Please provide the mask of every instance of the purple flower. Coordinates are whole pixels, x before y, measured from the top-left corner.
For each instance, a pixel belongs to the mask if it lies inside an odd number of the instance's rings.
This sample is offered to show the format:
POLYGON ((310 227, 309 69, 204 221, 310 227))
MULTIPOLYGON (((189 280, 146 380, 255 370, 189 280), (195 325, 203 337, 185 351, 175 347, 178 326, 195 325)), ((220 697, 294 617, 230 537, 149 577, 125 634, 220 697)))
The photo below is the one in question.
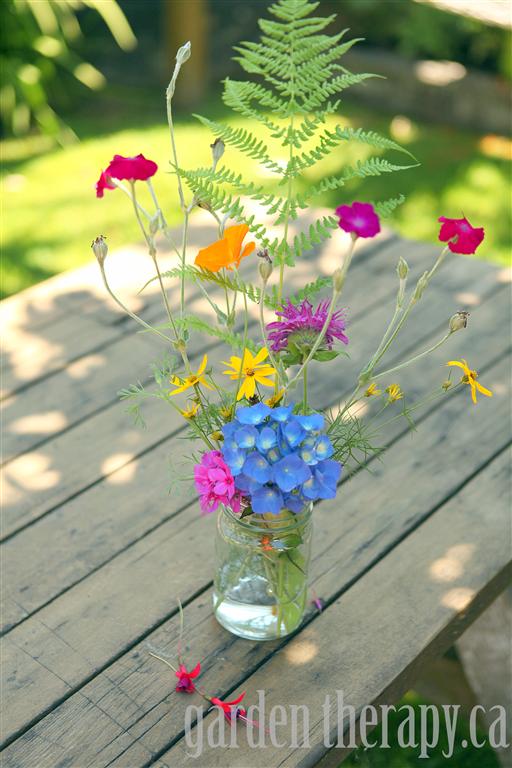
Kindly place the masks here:
MULTIPOLYGON (((289 301, 276 314, 282 319, 267 325, 269 344, 273 352, 281 352, 291 346, 303 353, 307 353, 313 346, 326 321, 330 306, 329 300, 321 302, 314 311, 311 303, 306 299, 296 306, 289 301)), ((333 313, 326 331, 321 348, 331 350, 335 339, 337 339, 348 345, 348 339, 344 332, 346 327, 344 315, 344 309, 333 313)))
POLYGON ((195 485, 200 497, 201 512, 205 514, 215 511, 221 503, 229 507, 237 514, 240 510, 241 493, 236 490, 233 476, 229 468, 226 464, 220 451, 210 451, 202 454, 201 463, 194 466, 195 485))
POLYGON ((354 202, 352 205, 342 205, 336 208, 335 212, 339 219, 339 224, 340 228, 347 232, 351 233, 357 237, 369 238, 374 236, 380 232, 380 223, 379 218, 371 203, 354 202))

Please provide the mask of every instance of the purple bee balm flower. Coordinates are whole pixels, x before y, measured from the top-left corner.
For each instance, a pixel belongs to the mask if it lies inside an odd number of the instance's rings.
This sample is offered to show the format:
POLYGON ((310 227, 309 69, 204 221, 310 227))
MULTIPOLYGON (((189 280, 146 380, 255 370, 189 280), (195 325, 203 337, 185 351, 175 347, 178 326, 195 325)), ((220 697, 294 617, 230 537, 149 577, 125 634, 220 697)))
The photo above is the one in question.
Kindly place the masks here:
POLYGON ((215 511, 220 504, 230 507, 235 514, 241 510, 241 493, 235 489, 235 482, 230 470, 224 460, 221 451, 210 451, 202 454, 201 463, 194 466, 194 475, 196 488, 199 494, 202 513, 206 514, 215 511))
POLYGON ((379 218, 371 203, 354 202, 352 205, 342 205, 336 208, 335 212, 339 219, 339 225, 341 229, 358 237, 369 238, 374 236, 380 232, 380 223, 379 218))
MULTIPOLYGON (((330 305, 328 300, 321 302, 314 311, 312 304, 306 299, 296 306, 289 301, 276 314, 282 319, 267 325, 269 344, 273 352, 280 352, 288 348, 290 343, 302 352, 306 352, 312 348, 326 321, 330 305)), ((326 331, 321 348, 331 350, 335 339, 337 339, 348 345, 348 339, 344 332, 346 327, 344 310, 340 310, 333 313, 326 331)))

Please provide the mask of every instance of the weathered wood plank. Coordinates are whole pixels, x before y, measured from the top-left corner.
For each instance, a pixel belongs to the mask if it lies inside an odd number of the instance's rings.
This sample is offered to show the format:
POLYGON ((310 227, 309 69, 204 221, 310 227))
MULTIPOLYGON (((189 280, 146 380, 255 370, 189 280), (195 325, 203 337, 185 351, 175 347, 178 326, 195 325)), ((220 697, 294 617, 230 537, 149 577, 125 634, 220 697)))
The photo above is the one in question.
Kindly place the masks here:
MULTIPOLYGON (((132 323, 125 328, 130 332, 89 354, 85 355, 42 381, 34 383, 28 391, 5 399, 2 403, 4 430, 2 457, 4 463, 33 448, 115 401, 117 391, 135 378, 140 378, 140 371, 147 371, 151 363, 166 351, 165 344, 153 337, 136 335, 137 327, 132 323)), ((331 241, 325 244, 319 257, 319 270, 332 271, 333 245, 331 241)), ((299 280, 311 276, 311 261, 305 260, 288 279, 294 284, 298 284, 299 280)), ((198 293, 192 296, 187 308, 193 311, 204 312, 208 306, 198 293)), ((195 336, 190 348, 192 354, 206 344, 195 336)), ((423 258, 433 253, 427 245, 420 253, 423 258)), ((365 263, 363 247, 361 265, 365 263)), ((158 322, 159 314, 151 320, 158 322)))
MULTIPOLYGON (((369 703, 395 702, 407 689, 426 663, 447 648, 506 585, 511 575, 509 458, 506 452, 495 460, 457 495, 383 559, 300 634, 244 683, 248 701, 257 701, 257 689, 266 691, 266 706, 306 703, 311 713, 308 749, 290 747, 290 728, 281 729, 282 748, 249 749, 244 728, 239 729, 239 750, 208 748, 206 743, 201 759, 203 765, 228 767, 250 764, 252 768, 269 765, 311 767, 330 750, 324 745, 323 710, 326 694, 331 695, 329 707, 331 744, 337 741, 336 690, 343 691, 345 703, 352 704, 358 713, 369 703)), ((198 763, 182 741, 160 757, 164 765, 184 767, 198 763)), ((334 749, 322 766, 338 766, 341 758, 339 750, 334 749)), ((113 765, 123 765, 122 759, 113 765)))
MULTIPOLYGON (((185 599, 207 584, 211 569, 208 537, 213 521, 195 519, 185 526, 185 513, 146 538, 6 636, 6 662, 7 678, 16 681, 16 670, 23 673, 6 718, 13 731, 51 707, 74 686, 81 683, 122 652, 128 638, 144 637, 164 653, 175 650, 177 622, 174 618, 148 637, 148 630, 161 623, 174 608, 169 603, 170 592, 185 599), (165 574, 174 574, 168 588, 165 574)), ((509 437, 503 413, 508 403, 508 359, 488 372, 485 382, 497 390, 484 417, 462 396, 453 397, 427 419, 413 455, 408 440, 400 440, 394 448, 386 471, 369 480, 362 472, 354 478, 340 517, 340 500, 322 504, 316 518, 314 573, 321 596, 329 597, 364 571, 436 506, 452 495, 509 437), (417 481, 409 496, 404 493, 404 479, 415 472, 417 481), (446 456, 460 456, 459 465, 446 472, 446 456), (471 442, 478 427, 481 452, 477 455, 471 442), (328 592, 320 577, 330 579, 335 591, 328 592), (360 513, 370 508, 370 515, 360 513)), ((163 748, 182 721, 182 702, 171 694, 174 708, 165 699, 169 683, 165 673, 141 656, 142 644, 126 654, 27 733, 28 741, 20 740, 35 755, 50 754, 53 748, 44 739, 60 742, 70 728, 76 740, 83 703, 96 700, 120 726, 116 733, 131 728, 132 736, 152 751, 163 748)), ((193 654, 205 660, 204 687, 227 691, 271 652, 272 644, 256 645, 235 639, 219 628, 212 617, 208 594, 186 607, 187 637, 193 639, 193 654)), ((108 744, 98 732, 99 743, 108 744)))
MULTIPOLYGON (((157 504, 142 516, 137 509, 143 499, 145 503, 148 485, 161 493, 169 475, 169 453, 173 444, 167 441, 138 461, 131 461, 126 451, 129 442, 123 438, 118 454, 110 436, 115 432, 115 423, 100 417, 81 424, 80 459, 95 462, 102 443, 94 438, 104 435, 110 458, 102 459, 110 464, 111 474, 101 483, 54 512, 34 528, 27 529, 4 545, 4 576, 2 623, 3 630, 11 627, 97 567, 149 530, 175 514, 195 499, 192 486, 184 486, 182 497, 169 498, 166 504, 157 504), (42 580, 41 575, 50 552, 56 567, 42 580), (126 504, 125 497, 129 491, 132 504, 126 504), (145 484, 139 481, 140 472, 146 479, 145 484), (83 434, 91 439, 84 445, 83 434), (115 472, 116 462, 122 468, 115 472)), ((349 388, 357 370, 371 353, 375 344, 370 328, 380 328, 386 316, 387 307, 379 308, 369 315, 363 311, 350 327, 353 338, 362 337, 351 360, 342 364, 346 378, 342 387, 349 388)), ((411 345, 409 354, 416 350, 417 339, 421 339, 423 347, 433 344, 439 332, 426 338, 423 330, 431 312, 441 313, 449 300, 444 290, 439 290, 429 304, 420 305, 404 338, 411 345)), ((482 326, 479 336, 480 344, 485 347, 494 334, 492 320, 499 307, 506 313, 509 295, 502 289, 499 296, 483 305, 475 318, 474 329, 482 326), (491 335, 485 337, 485 328, 491 335)), ((327 406, 342 395, 338 373, 333 366, 328 366, 321 377, 313 378, 312 395, 320 406, 327 406)), ((180 419, 172 410, 166 422, 161 419, 161 403, 157 402, 149 410, 151 421, 156 425, 152 440, 160 441, 171 431, 181 428, 180 419)), ((436 385, 431 376, 423 383, 423 392, 436 385)), ((216 350, 210 360, 216 363, 221 351, 216 350)), ((137 432, 131 430, 130 439, 137 442, 137 432)), ((61 452, 67 461, 68 452, 61 452)), ((23 456, 16 461, 23 464, 23 456)), ((463 285, 472 286, 467 280, 463 285)))
MULTIPOLYGON (((9 536, 24 525, 93 483, 106 474, 105 468, 111 473, 117 463, 127 463, 127 451, 133 457, 182 426, 181 420, 170 408, 166 419, 162 419, 163 407, 161 403, 147 408, 149 427, 147 431, 130 429, 130 419, 124 413, 125 405, 114 400, 109 406, 40 446, 36 450, 27 452, 9 462, 0 472, 4 486, 3 537, 9 536)), ((384 249, 374 265, 374 277, 377 287, 374 294, 364 293, 367 260, 361 260, 361 267, 356 264, 351 283, 364 294, 357 308, 350 316, 355 320, 374 306, 376 301, 391 297, 394 287, 393 271, 386 260, 391 251, 384 249)), ((120 354, 114 349, 104 352, 109 367, 120 365, 125 376, 124 385, 135 378, 142 378, 143 365, 155 354, 153 347, 145 351, 144 359, 136 358, 133 362, 133 355, 145 340, 138 338, 139 346, 132 350, 130 340, 125 340, 120 354), (126 371, 126 359, 137 366, 137 371, 126 371)), ((289 279, 289 288, 300 284, 303 278, 296 276, 289 279)), ((221 351, 224 346, 212 342, 209 349, 221 351)), ((256 325, 257 307, 252 307, 252 319, 256 325)), ((92 374, 89 386, 95 386, 92 374)), ((108 394, 111 399, 116 393, 112 390, 108 394)))

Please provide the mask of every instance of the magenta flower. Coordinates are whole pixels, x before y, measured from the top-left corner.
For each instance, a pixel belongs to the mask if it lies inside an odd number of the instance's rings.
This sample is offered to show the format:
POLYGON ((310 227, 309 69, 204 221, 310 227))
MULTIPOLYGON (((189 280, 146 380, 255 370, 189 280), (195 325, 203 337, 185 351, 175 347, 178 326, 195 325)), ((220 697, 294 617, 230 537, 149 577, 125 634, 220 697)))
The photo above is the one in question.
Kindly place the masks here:
POLYGON ((438 239, 442 242, 448 242, 448 247, 453 253, 460 254, 473 254, 484 239, 484 228, 474 228, 465 217, 461 219, 452 219, 442 216, 439 219, 441 226, 438 239))
POLYGON ((355 202, 351 205, 342 205, 336 208, 335 212, 339 219, 339 224, 340 228, 347 232, 351 233, 357 237, 369 238, 374 236, 380 232, 380 223, 379 218, 372 204, 370 203, 355 202))
POLYGON ((196 488, 199 494, 202 513, 207 514, 216 510, 220 503, 230 508, 235 514, 241 510, 241 493, 235 489, 234 479, 229 468, 226 464, 220 451, 213 450, 202 455, 201 463, 194 466, 194 475, 196 488))
MULTIPOLYGON (((329 311, 330 304, 328 300, 321 302, 314 311, 311 302, 305 299, 299 305, 295 305, 288 301, 281 310, 275 312, 282 320, 270 323, 267 326, 269 344, 273 352, 280 352, 291 347, 298 350, 302 353, 306 353, 311 349, 324 325, 329 311)), ((344 344, 348 344, 348 339, 344 332, 346 327, 343 309, 332 314, 321 348, 331 350, 335 339, 341 340, 344 344)))
POLYGON ((112 183, 111 178, 104 170, 100 176, 96 184, 96 196, 101 199, 104 195, 105 189, 115 189, 115 185, 112 183))
POLYGON ((101 174, 96 186, 96 197, 103 197, 104 189, 113 189, 116 187, 111 184, 111 179, 125 180, 134 181, 139 180, 144 181, 149 179, 156 173, 158 166, 154 161, 146 159, 142 154, 132 157, 126 157, 119 155, 114 155, 114 157, 106 169, 101 174))
POLYGON ((113 159, 106 170, 109 176, 121 180, 128 180, 132 181, 139 180, 147 180, 155 174, 158 168, 157 164, 153 161, 147 159, 141 154, 134 157, 124 157, 120 155, 114 155, 113 159))
POLYGON ((180 663, 178 670, 175 672, 178 682, 175 687, 176 692, 180 692, 193 693, 195 690, 195 685, 193 681, 200 673, 201 669, 201 666, 199 662, 189 673, 183 663, 180 663))

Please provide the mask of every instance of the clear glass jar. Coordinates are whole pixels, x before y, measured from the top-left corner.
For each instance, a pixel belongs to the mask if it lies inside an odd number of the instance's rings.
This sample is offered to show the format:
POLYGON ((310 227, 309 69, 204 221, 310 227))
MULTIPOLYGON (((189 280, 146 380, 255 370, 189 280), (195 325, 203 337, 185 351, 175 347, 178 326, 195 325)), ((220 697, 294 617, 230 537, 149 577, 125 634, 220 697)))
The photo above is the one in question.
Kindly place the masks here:
POLYGON ((215 552, 216 556, 213 603, 215 616, 221 625, 238 636, 254 640, 269 640, 286 636, 295 630, 302 621, 307 599, 307 586, 312 534, 312 504, 296 515, 288 510, 282 510, 279 515, 251 515, 244 518, 237 517, 228 509, 220 508, 218 513, 215 552))

